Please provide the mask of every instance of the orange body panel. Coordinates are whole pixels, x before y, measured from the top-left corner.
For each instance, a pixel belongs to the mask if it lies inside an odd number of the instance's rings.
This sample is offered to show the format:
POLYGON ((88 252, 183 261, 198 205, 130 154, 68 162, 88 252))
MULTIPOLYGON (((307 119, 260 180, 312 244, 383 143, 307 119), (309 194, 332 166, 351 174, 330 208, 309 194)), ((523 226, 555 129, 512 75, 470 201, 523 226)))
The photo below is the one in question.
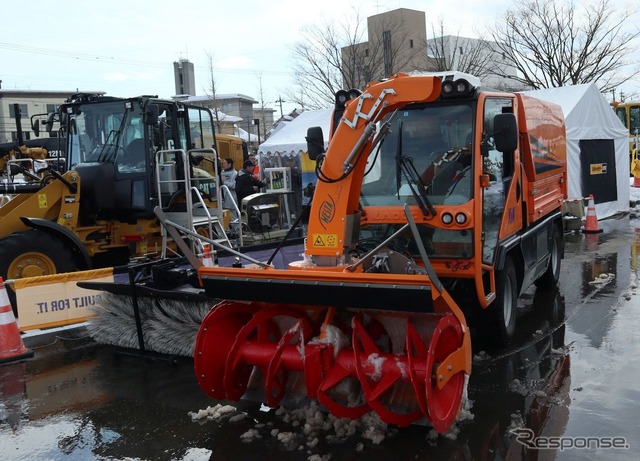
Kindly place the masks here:
POLYGON ((566 159, 566 132, 562 109, 558 105, 522 95, 517 95, 520 103, 518 113, 522 163, 524 167, 523 188, 526 192, 526 205, 528 222, 532 223, 556 209, 560 209, 563 201, 567 196, 566 159))

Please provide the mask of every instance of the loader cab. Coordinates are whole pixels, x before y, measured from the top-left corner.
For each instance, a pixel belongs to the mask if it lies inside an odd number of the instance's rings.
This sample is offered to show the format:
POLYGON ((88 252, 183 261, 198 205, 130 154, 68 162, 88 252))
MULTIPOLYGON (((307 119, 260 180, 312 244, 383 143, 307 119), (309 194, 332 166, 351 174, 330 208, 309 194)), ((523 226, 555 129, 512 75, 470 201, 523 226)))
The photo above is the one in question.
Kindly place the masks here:
MULTIPOLYGON (((70 167, 79 172, 81 177, 82 205, 85 216, 91 215, 103 219, 116 219, 133 222, 138 218, 154 216, 153 209, 159 202, 159 194, 172 195, 176 190, 157 190, 155 165, 157 152, 168 151, 159 158, 168 175, 177 180, 186 176, 183 162, 176 159, 176 151, 212 147, 215 143, 212 118, 208 109, 191 107, 150 97, 123 99, 104 97, 78 98, 62 107, 64 122, 68 133, 67 154, 70 167)), ((203 179, 201 189, 210 191, 216 188, 203 179)), ((214 171, 218 171, 210 165, 202 167, 214 171)), ((211 180, 216 175, 207 174, 207 179, 211 180)))

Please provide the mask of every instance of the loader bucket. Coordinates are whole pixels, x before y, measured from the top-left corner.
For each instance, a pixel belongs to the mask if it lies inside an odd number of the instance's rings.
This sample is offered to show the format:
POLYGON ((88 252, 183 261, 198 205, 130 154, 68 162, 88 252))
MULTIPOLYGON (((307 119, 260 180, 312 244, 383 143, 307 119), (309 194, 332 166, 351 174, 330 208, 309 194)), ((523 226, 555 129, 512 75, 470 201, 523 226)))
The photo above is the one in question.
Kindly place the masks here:
POLYGON ((325 270, 291 270, 211 267, 199 269, 204 290, 226 300, 214 306, 202 323, 196 339, 194 366, 199 385, 209 395, 217 399, 257 398, 273 407, 300 398, 316 399, 335 416, 355 419, 373 410, 387 423, 403 427, 427 419, 438 432, 446 432, 455 421, 460 409, 466 379, 471 367, 471 348, 469 331, 461 311, 446 291, 436 289, 426 275, 356 273, 325 270))

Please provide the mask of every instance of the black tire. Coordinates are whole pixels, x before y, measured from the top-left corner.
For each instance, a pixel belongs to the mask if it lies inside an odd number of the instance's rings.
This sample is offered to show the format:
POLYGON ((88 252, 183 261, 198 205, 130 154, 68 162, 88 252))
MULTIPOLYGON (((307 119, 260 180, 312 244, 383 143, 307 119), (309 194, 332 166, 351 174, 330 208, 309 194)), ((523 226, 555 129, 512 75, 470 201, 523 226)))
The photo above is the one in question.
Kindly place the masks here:
MULTIPOLYGON (((62 241, 43 231, 33 229, 11 234, 4 238, 0 239, 0 275, 5 279, 15 279, 27 277, 77 271, 78 267, 71 252, 62 241)), ((17 316, 17 308, 14 290, 6 290, 17 316)))
POLYGON ((518 290, 517 292, 517 275, 512 260, 507 256, 502 270, 497 272, 496 277, 496 298, 489 307, 489 314, 491 324, 489 333, 491 336, 492 342, 499 346, 505 346, 509 345, 514 336, 516 323, 518 290))
POLYGON ((549 262, 545 273, 534 282, 535 286, 539 288, 551 288, 557 286, 560 274, 560 269, 563 249, 562 247, 563 243, 562 238, 557 226, 554 225, 552 231, 552 237, 549 262))

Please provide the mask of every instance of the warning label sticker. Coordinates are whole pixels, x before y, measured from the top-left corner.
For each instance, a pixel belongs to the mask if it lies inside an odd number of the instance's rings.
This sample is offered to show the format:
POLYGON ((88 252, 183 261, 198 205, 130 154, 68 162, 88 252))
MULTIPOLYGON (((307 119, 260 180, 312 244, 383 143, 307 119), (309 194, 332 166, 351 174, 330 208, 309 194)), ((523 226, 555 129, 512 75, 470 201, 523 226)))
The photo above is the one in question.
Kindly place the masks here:
POLYGON ((39 208, 46 208, 48 207, 47 196, 46 194, 38 194, 38 200, 39 208))
POLYGON ((595 175, 606 174, 607 172, 607 165, 606 163, 602 163, 600 164, 590 164, 590 173, 591 175, 595 175))
POLYGON ((314 247, 325 247, 334 248, 338 246, 338 239, 336 234, 314 234, 312 241, 314 247))

